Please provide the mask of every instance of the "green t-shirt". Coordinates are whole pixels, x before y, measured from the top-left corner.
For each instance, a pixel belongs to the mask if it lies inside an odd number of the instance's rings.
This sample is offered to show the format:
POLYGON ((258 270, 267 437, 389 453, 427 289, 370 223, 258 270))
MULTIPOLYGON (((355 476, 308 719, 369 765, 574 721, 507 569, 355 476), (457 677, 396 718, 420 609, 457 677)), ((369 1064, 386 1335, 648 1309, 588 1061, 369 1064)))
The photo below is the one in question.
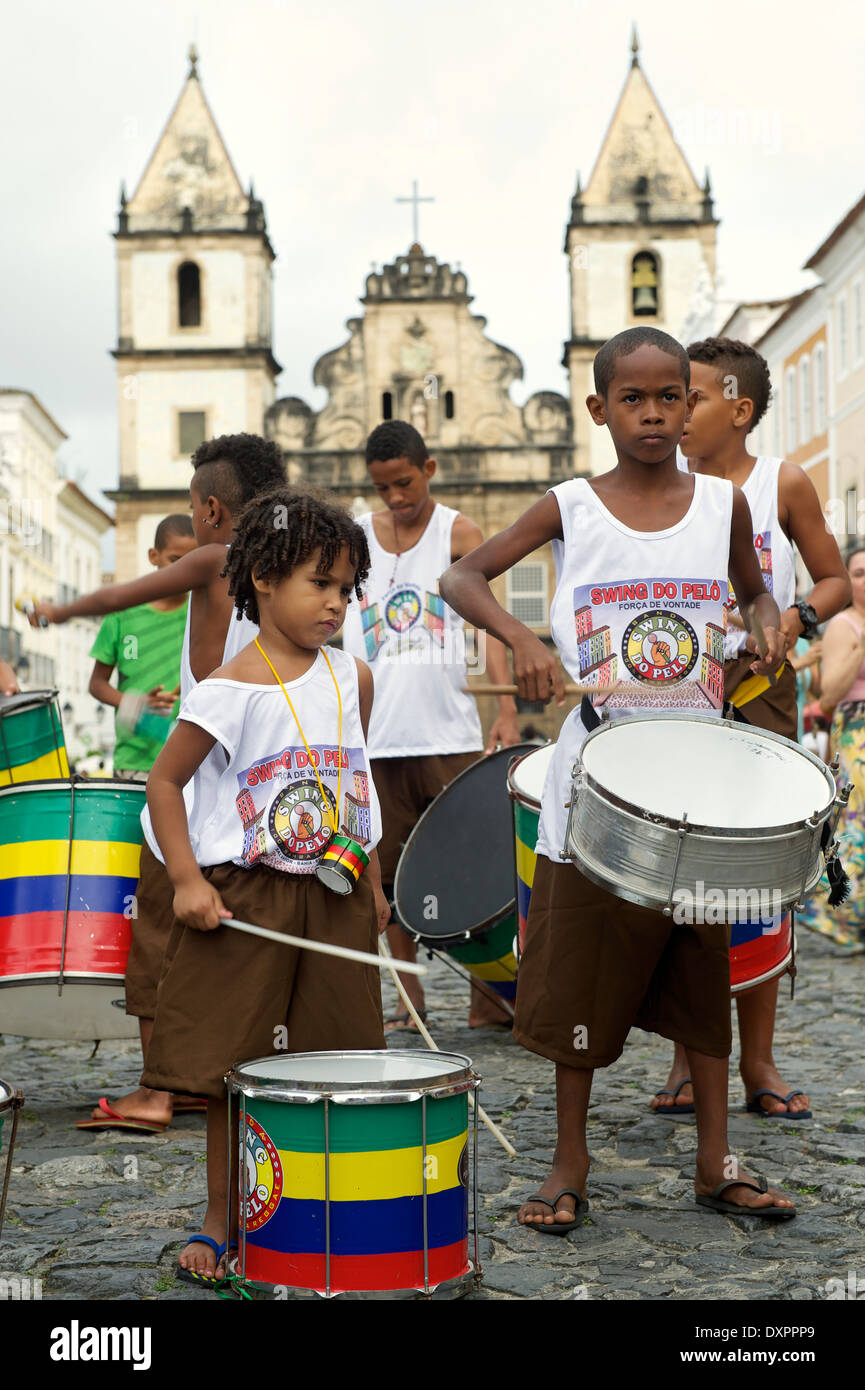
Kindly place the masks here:
MULTIPOLYGON (((188 605, 187 601, 172 611, 159 611, 149 604, 138 606, 104 617, 89 655, 96 660, 117 668, 119 692, 138 691, 146 693, 161 685, 167 691, 179 686, 181 654, 188 605)), ((145 735, 131 733, 117 726, 114 760, 115 770, 150 770, 165 740, 145 735)), ((165 738, 168 734, 172 720, 165 717, 165 738)), ((179 705, 179 699, 171 713, 175 718, 179 705)))

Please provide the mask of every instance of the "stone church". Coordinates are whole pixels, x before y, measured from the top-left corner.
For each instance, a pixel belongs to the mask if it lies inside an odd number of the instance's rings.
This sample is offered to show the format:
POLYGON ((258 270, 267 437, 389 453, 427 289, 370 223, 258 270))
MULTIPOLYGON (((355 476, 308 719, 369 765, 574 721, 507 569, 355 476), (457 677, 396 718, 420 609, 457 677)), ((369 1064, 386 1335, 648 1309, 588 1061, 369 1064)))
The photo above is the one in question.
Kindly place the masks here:
MULTIPOLYGON (((330 488, 349 502, 369 494, 364 463, 365 436, 382 420, 399 417, 417 425, 438 463, 436 496, 470 515, 489 534, 516 520, 549 486, 574 474, 591 475, 611 466, 607 435, 591 425, 583 402, 591 390, 591 358, 609 335, 643 322, 680 336, 714 294, 716 231, 708 174, 701 188, 691 171, 641 66, 635 33, 630 69, 586 187, 577 179, 564 237, 570 288, 570 336, 563 347, 569 397, 552 390, 535 393, 520 407, 509 394, 524 373, 519 355, 487 336, 485 317, 474 312, 467 275, 417 244, 366 276, 359 314, 347 321, 348 338, 316 361, 312 380, 327 391, 327 403, 316 412, 297 394, 276 397, 275 380, 281 369, 272 352, 272 249, 262 202, 241 185, 202 89, 194 48, 186 82, 132 198, 122 193, 117 229, 118 313, 119 485, 111 495, 117 505, 117 578, 127 579, 146 570, 146 554, 157 519, 186 505, 189 455, 204 437, 244 430, 267 433, 283 447, 291 482, 330 488)), ((551 555, 540 553, 497 582, 498 598, 543 635, 554 580, 551 555)))

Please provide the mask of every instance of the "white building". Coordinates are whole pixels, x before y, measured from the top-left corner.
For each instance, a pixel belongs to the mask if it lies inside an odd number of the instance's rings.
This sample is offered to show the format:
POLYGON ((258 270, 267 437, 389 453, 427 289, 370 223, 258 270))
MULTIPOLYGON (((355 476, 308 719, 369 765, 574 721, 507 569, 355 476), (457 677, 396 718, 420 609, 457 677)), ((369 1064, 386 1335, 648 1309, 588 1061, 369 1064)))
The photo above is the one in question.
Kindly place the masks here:
MULTIPOLYGON (((114 711, 94 700, 89 693, 89 682, 94 663, 89 654, 101 620, 97 618, 80 618, 54 628, 56 657, 56 683, 59 689, 66 741, 70 759, 77 760, 93 749, 107 750, 114 746, 114 711)), ((68 602, 101 586, 101 537, 114 524, 112 518, 71 480, 61 480, 57 500, 57 538, 56 543, 57 601, 68 602)))

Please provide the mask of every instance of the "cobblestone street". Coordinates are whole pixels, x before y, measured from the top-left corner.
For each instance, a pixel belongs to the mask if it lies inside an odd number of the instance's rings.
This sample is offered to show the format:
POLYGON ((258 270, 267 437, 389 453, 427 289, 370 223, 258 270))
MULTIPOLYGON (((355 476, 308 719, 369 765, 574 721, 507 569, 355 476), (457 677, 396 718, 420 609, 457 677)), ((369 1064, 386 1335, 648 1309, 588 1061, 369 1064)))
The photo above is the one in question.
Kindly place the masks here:
MULTIPOLYGON (((703 1211, 694 1206, 692 1190, 695 1138, 693 1118, 657 1119, 648 1110, 648 1097, 665 1082, 670 1050, 664 1041, 634 1031, 619 1065, 596 1075, 590 1119, 590 1214, 582 1227, 560 1240, 547 1239, 515 1224, 516 1209, 547 1172, 555 1137, 553 1067, 516 1046, 508 1033, 469 1031, 465 1024, 468 986, 436 961, 427 979, 430 1030, 441 1048, 468 1054, 484 1077, 480 1100, 519 1152, 511 1161, 482 1126, 479 1175, 483 1285, 466 1296, 471 1299, 712 1300, 825 1300, 828 1280, 847 1281, 850 1270, 865 1281, 865 1069, 862 1004, 865 958, 842 959, 835 947, 805 933, 794 1003, 782 983, 776 1057, 789 1084, 810 1092, 815 1120, 797 1124, 745 1115, 738 1075, 732 1072, 730 1137, 734 1152, 797 1199, 798 1218, 780 1227, 703 1211)), ((141 1066, 134 1043, 103 1043, 92 1059, 90 1044, 38 1042, 6 1037, 0 1046, 0 1078, 25 1091, 0 1262, 0 1277, 40 1278, 43 1299, 202 1300, 215 1295, 175 1283, 173 1273, 180 1242, 197 1229, 205 1198, 204 1116, 186 1114, 160 1136, 75 1131, 74 1124, 101 1095, 115 1098, 136 1084, 141 1066)), ((417 1037, 401 1034, 394 1045, 417 1045, 417 1037)), ((395 997, 386 984, 386 1006, 395 997)))

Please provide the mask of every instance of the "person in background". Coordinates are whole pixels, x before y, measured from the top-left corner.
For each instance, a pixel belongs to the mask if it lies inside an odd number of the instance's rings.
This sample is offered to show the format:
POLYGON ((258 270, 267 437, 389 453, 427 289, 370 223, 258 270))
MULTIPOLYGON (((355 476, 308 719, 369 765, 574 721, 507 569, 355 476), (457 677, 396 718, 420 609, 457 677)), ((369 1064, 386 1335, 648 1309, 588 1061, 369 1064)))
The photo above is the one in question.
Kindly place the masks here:
POLYGON ((852 954, 865 953, 865 548, 848 552, 847 564, 852 590, 852 604, 834 617, 827 626, 822 641, 821 670, 822 693, 819 702, 824 715, 831 720, 828 761, 839 755, 838 784, 852 783, 851 797, 836 830, 845 869, 851 882, 848 900, 831 909, 827 900, 828 887, 825 875, 812 893, 804 911, 797 914, 797 923, 827 936, 852 954))
MULTIPOLYGON (((90 654, 95 660, 89 687, 90 694, 102 703, 118 708, 114 757, 114 776, 126 780, 144 782, 170 731, 172 719, 179 705, 180 663, 189 596, 182 594, 158 599, 104 617, 90 654), (147 696, 144 711, 164 717, 147 721, 147 731, 128 726, 119 710, 124 694, 135 691, 147 696), (109 683, 115 667, 118 673, 117 687, 109 683)), ((197 548, 191 520, 187 514, 173 514, 160 521, 147 560, 157 569, 163 569, 197 548)))
POLYGON ((9 696, 20 692, 16 674, 12 667, 4 661, 0 660, 0 695, 9 696))

